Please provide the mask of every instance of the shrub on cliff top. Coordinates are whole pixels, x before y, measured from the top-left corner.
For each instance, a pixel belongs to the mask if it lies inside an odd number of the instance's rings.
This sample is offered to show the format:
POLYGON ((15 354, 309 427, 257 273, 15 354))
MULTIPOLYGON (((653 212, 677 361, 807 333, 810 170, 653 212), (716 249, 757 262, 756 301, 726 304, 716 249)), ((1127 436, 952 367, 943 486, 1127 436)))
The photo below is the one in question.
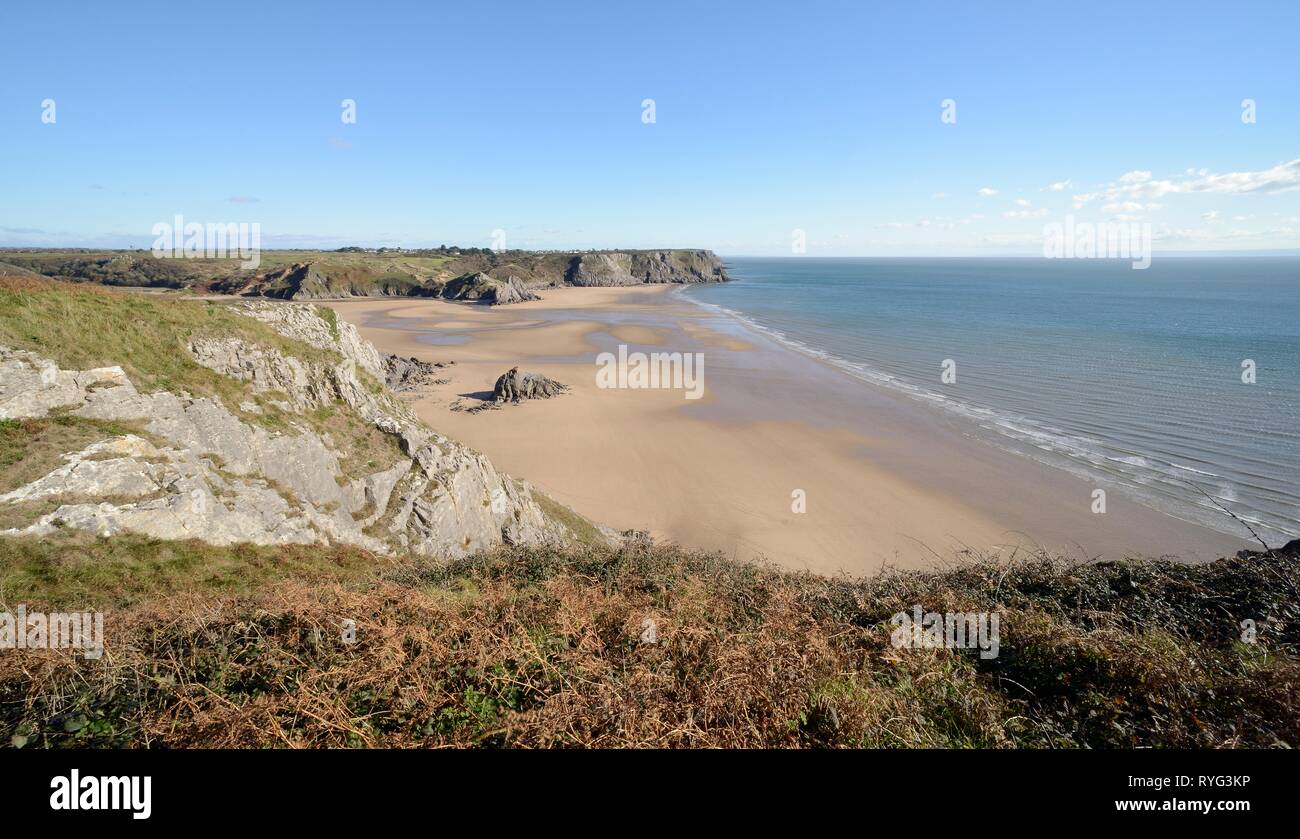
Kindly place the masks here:
POLYGON ((106 615, 107 653, 96 662, 66 652, 14 651, 0 657, 0 733, 25 746, 536 746, 797 747, 801 746, 1166 747, 1294 746, 1300 743, 1300 665, 1296 662, 1298 553, 1230 559, 1199 566, 1146 560, 1078 566, 1040 555, 1008 564, 985 559, 938 572, 886 572, 869 579, 827 578, 667 547, 576 550, 509 548, 447 563, 411 560, 321 583, 297 575, 238 596, 197 590, 164 596, 106 615), (915 605, 934 610, 998 611, 1002 618, 999 656, 986 660, 970 649, 899 649, 892 644, 890 617, 915 605), (1258 621, 1258 639, 1243 644, 1239 622, 1258 621))

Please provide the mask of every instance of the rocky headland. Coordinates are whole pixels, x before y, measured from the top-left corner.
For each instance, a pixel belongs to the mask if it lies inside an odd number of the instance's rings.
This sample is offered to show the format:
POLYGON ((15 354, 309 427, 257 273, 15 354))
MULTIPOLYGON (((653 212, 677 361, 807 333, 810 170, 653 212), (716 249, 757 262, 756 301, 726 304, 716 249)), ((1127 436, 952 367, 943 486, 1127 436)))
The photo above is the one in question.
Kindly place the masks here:
POLYGON ((547 499, 541 502, 528 484, 497 471, 485 457, 425 426, 384 382, 402 386, 433 372, 425 363, 383 355, 331 311, 308 305, 248 301, 231 304, 169 300, 157 304, 142 295, 77 289, 29 279, 0 288, 17 315, 0 334, 0 422, 6 424, 14 467, 0 484, 0 536, 44 536, 80 530, 107 537, 130 533, 161 539, 199 539, 213 545, 348 544, 378 553, 399 551, 436 556, 461 556, 503 544, 566 544, 582 538, 605 540, 604 531, 547 499), (80 315, 124 322, 110 325, 122 363, 85 368, 63 360, 57 338, 79 326, 55 321, 80 315), (127 336, 142 317, 154 323, 146 347, 127 336), (37 321, 51 341, 21 339, 37 321), (160 388, 160 373, 175 384, 160 388))
POLYGON ((146 251, 63 251, 5 250, 0 256, 10 273, 81 282, 305 301, 369 297, 431 297, 499 305, 537 299, 537 290, 565 286, 612 286, 720 282, 728 280, 725 264, 713 251, 674 249, 567 252, 444 248, 419 250, 346 248, 339 251, 261 251, 259 267, 245 270, 232 259, 162 259, 146 251))

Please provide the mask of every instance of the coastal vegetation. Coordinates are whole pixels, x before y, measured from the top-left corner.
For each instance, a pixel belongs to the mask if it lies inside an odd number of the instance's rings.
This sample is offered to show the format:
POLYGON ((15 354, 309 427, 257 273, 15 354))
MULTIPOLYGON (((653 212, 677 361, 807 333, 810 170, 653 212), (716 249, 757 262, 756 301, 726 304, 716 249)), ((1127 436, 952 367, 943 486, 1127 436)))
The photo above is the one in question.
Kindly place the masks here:
POLYGON ((0 540, 0 589, 8 602, 105 610, 106 652, 96 661, 72 651, 18 650, 0 655, 0 733, 9 745, 29 747, 502 747, 1293 747, 1300 743, 1299 546, 1199 565, 1139 560, 1079 565, 1039 554, 1002 561, 969 557, 942 571, 884 571, 871 578, 825 577, 666 546, 506 547, 447 562, 415 557, 381 557, 351 548, 216 548, 198 543, 72 536, 50 540, 0 540), (1001 645, 994 659, 972 650, 898 648, 891 643, 891 616, 914 607, 1000 612, 1001 645), (1241 621, 1257 620, 1258 634, 1244 642, 1241 621))
POLYGON ((333 251, 261 250, 256 268, 241 267, 241 257, 160 258, 143 249, 107 251, 6 249, 0 252, 0 274, 39 276, 73 282, 303 300, 375 296, 444 296, 454 299, 512 302, 531 298, 531 289, 568 285, 618 285, 725 281, 725 267, 712 251, 675 249, 610 251, 533 251, 443 247, 435 249, 345 248, 333 251))

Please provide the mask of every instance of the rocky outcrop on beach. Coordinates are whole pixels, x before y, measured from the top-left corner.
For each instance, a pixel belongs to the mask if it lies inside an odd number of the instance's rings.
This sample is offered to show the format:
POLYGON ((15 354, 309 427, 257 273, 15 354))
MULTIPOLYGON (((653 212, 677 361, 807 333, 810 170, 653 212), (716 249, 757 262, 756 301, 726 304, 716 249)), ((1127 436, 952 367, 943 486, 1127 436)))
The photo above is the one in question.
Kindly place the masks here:
POLYGON ((494 401, 498 404, 509 403, 517 403, 527 399, 542 399, 549 398, 568 391, 568 386, 540 374, 525 372, 521 373, 518 367, 514 367, 497 378, 493 391, 494 401))
POLYGON ((63 454, 60 466, 0 496, 0 512, 32 511, 33 519, 0 535, 49 535, 68 528, 109 536, 128 532, 161 539, 197 539, 214 544, 347 544, 380 553, 401 550, 442 557, 462 556, 501 544, 566 544, 575 538, 571 529, 543 510, 529 485, 497 471, 485 457, 425 427, 382 383, 393 375, 405 382, 429 372, 421 363, 384 357, 351 326, 310 305, 238 303, 234 310, 269 326, 280 335, 321 351, 300 356, 284 348, 219 334, 193 335, 183 345, 191 361, 220 375, 245 394, 233 405, 220 395, 142 389, 119 365, 78 371, 65 369, 38 353, 0 346, 0 420, 19 421, 60 420, 94 429, 127 429, 63 454), (345 433, 370 445, 363 460, 345 463, 339 445, 345 433))
POLYGON ((447 299, 470 301, 493 305, 504 305, 540 299, 540 297, 532 292, 516 277, 512 275, 503 280, 496 279, 485 273, 479 272, 472 275, 458 278, 448 283, 443 290, 442 296, 447 299))
POLYGON ((439 372, 456 362, 426 362, 413 357, 405 357, 389 354, 384 357, 385 384, 392 391, 398 393, 413 391, 430 384, 446 383, 447 379, 440 377, 439 372))

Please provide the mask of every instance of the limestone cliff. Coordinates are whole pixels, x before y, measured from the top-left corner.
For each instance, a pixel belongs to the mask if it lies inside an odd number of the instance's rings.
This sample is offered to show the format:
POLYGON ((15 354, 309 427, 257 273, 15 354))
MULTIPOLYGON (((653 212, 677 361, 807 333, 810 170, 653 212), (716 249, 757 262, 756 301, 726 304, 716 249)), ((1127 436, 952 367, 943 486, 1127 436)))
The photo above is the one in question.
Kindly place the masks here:
POLYGON ((0 346, 0 421, 59 419, 67 423, 128 429, 64 453, 60 467, 0 495, 0 509, 10 522, 27 510, 31 516, 0 535, 47 535, 67 527, 108 536, 127 532, 165 539, 195 538, 212 543, 300 544, 344 543, 379 552, 402 550, 443 557, 461 556, 500 544, 563 544, 604 532, 545 498, 539 501, 529 485, 496 471, 487 458, 425 427, 383 384, 389 363, 353 326, 311 305, 245 301, 231 307, 240 317, 254 319, 284 337, 323 352, 299 355, 237 335, 201 331, 183 338, 188 359, 227 380, 235 397, 160 390, 144 393, 119 365, 86 370, 66 370, 37 352, 0 346))
POLYGON ((496 279, 484 273, 480 272, 475 274, 459 278, 447 284, 442 293, 443 298, 479 302, 489 305, 503 305, 540 299, 516 277, 512 275, 503 280, 496 279))
POLYGON ((566 278, 568 284, 580 286, 617 286, 643 284, 720 282, 727 279, 723 263, 710 251, 663 250, 659 251, 598 252, 575 257, 566 278))
POLYGON ((728 278, 724 264, 711 250, 656 250, 598 251, 578 253, 513 251, 465 253, 437 259, 381 262, 377 257, 353 256, 344 261, 326 256, 268 269, 251 276, 237 276, 210 283, 210 291, 297 300, 310 300, 365 296, 432 296, 497 305, 536 299, 535 290, 559 286, 620 286, 644 284, 724 282, 728 278))
POLYGON ((249 277, 238 275, 207 284, 210 290, 252 297, 264 297, 303 301, 352 297, 398 296, 435 296, 441 291, 442 283, 427 284, 416 276, 379 265, 332 264, 327 260, 299 262, 265 271, 249 277))
POLYGON ((300 301, 383 296, 437 296, 499 304, 529 299, 538 289, 567 285, 610 286, 649 283, 690 283, 727 281, 726 267, 713 251, 696 249, 625 249, 575 252, 442 248, 434 249, 343 249, 335 251, 262 251, 258 268, 243 269, 235 259, 159 259, 146 252, 16 251, 5 254, 8 274, 33 273, 44 277, 108 285, 173 288, 300 301))

